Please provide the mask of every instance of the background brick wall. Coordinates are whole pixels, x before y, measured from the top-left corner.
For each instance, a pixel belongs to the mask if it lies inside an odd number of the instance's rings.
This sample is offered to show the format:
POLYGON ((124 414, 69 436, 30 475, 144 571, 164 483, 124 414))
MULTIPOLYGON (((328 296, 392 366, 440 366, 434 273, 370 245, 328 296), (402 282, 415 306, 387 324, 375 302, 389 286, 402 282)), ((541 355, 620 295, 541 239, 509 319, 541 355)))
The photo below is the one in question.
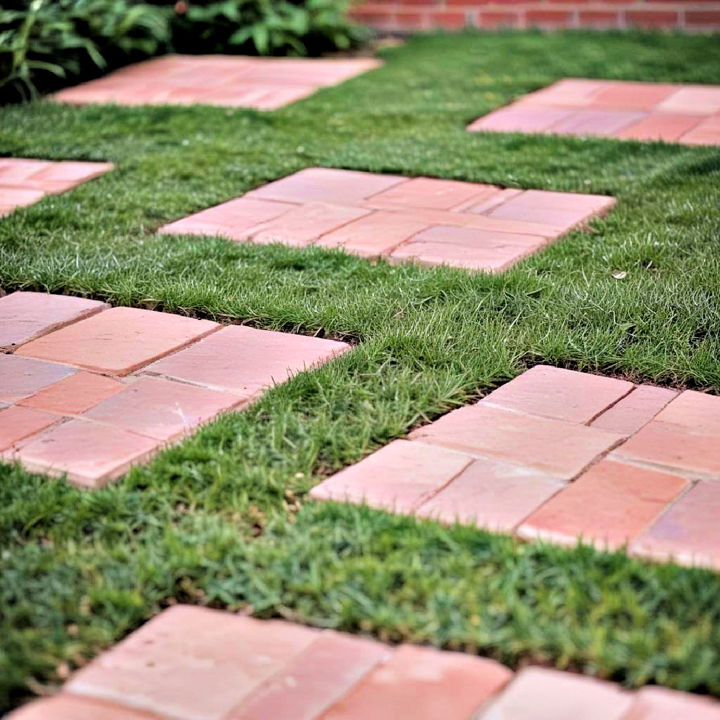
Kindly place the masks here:
POLYGON ((720 0, 358 0, 351 13, 356 20, 382 31, 408 32, 438 28, 453 30, 467 26, 491 29, 501 27, 575 28, 579 27, 605 29, 630 27, 680 29, 692 32, 720 30, 720 0))

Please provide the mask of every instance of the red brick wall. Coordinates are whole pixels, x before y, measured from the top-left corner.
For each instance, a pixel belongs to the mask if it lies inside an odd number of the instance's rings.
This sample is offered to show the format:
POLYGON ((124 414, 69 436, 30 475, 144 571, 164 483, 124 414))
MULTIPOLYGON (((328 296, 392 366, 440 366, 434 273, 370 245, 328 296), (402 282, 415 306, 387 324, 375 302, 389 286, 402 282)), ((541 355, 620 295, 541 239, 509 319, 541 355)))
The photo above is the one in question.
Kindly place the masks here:
POLYGON ((576 27, 597 28, 619 28, 634 27, 680 29, 690 31, 720 30, 720 0, 358 0, 350 14, 358 21, 382 31, 409 32, 436 28, 457 29, 468 26, 483 28, 511 27, 570 28, 576 27))

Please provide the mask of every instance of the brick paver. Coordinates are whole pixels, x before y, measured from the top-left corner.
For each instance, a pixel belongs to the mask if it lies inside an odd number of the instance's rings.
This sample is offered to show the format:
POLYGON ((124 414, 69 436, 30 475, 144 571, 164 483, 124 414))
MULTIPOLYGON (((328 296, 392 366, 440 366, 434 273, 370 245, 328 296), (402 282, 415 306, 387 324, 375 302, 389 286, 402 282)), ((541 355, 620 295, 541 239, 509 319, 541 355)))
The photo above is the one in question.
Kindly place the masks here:
POLYGON ((525 540, 540 539, 571 546, 582 540, 604 550, 627 546, 632 554, 720 568, 720 398, 693 391, 683 392, 546 366, 536 366, 500 387, 475 404, 457 409, 330 477, 310 492, 315 499, 362 503, 385 510, 512 533, 525 540))
MULTIPOLYGON (((9 213, 18 207, 26 206, 37 202, 48 194, 58 194, 97 177, 113 169, 112 163, 63 161, 48 161, 14 158, 0 158, 0 217, 9 213)), ((0 346, 5 343, 0 335, 0 346)))
POLYGON ((608 211, 614 203, 613 197, 530 190, 510 190, 483 184, 428 178, 413 178, 325 168, 309 168, 251 191, 240 197, 163 226, 160 233, 223 237, 240 242, 279 243, 295 247, 315 246, 340 249, 369 259, 385 258, 391 261, 412 261, 425 265, 446 265, 490 272, 502 271, 571 230, 608 211))
POLYGON ((661 140, 673 143, 715 145, 720 144, 720 86, 695 86, 615 81, 566 79, 531 94, 474 121, 467 129, 474 131, 486 131, 585 135, 641 140, 661 140))
POLYGON ((273 110, 307 97, 321 88, 339 84, 355 76, 378 67, 382 62, 371 58, 323 58, 319 59, 271 58, 214 55, 206 56, 188 56, 168 55, 126 67, 98 79, 62 90, 54 96, 58 101, 77 105, 115 103, 121 105, 185 105, 198 103, 217 106, 253 108, 260 110, 273 110))
POLYGON ((5 354, 0 354, 0 452, 4 460, 17 460, 28 470, 55 475, 66 474, 69 481, 84 487, 97 487, 126 472, 131 466, 145 461, 170 442, 178 440, 221 413, 243 407, 273 385, 287 381, 294 374, 321 365, 349 348, 346 343, 299 335, 232 326, 165 313, 123 307, 111 308, 103 303, 50 294, 21 292, 0 297, 0 315, 5 354))
POLYGON ((223 611, 180 605, 167 609, 73 675, 56 697, 34 701, 11 714, 8 720, 278 720, 572 720, 673 720, 680 717, 696 720, 720 720, 720 705, 714 700, 649 686, 636 692, 624 691, 614 684, 571 673, 530 666, 515 674, 494 660, 407 644, 392 647, 372 640, 326 630, 322 631, 281 621, 258 620, 223 611))

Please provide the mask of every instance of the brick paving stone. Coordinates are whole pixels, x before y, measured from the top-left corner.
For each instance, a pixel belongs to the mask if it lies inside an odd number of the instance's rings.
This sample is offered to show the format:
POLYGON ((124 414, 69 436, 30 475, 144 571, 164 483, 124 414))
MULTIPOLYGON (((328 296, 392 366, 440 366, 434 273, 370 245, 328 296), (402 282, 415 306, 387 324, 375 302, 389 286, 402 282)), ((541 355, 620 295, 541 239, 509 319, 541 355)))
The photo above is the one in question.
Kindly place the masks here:
POLYGON ((617 137, 625 139, 648 140, 661 140, 667 142, 675 142, 699 124, 700 119, 697 115, 675 114, 659 114, 647 117, 622 129, 617 133, 617 137))
POLYGON ((416 514, 421 517, 427 517, 449 524, 456 522, 475 525, 481 528, 494 531, 511 532, 529 515, 562 488, 564 484, 561 480, 533 469, 486 458, 476 460, 447 485, 418 508, 416 514))
POLYGON ((493 661, 450 652, 405 645, 400 647, 388 661, 376 669, 351 692, 324 715, 323 720, 436 720, 468 720, 487 700, 507 683, 512 674, 507 668, 493 661))
POLYGON ((54 96, 57 101, 74 104, 103 103, 113 102, 121 105, 156 104, 206 104, 230 107, 248 107, 261 110, 278 108, 314 93, 320 88, 338 84, 357 75, 378 67, 382 62, 371 58, 351 58, 347 59, 267 58, 211 55, 207 56, 168 56, 151 60, 121 69, 105 77, 62 90, 54 96))
POLYGON ((485 398, 482 403, 522 412, 577 423, 587 423, 630 393, 635 387, 629 382, 587 373, 583 373, 542 365, 537 365, 498 388, 485 398))
POLYGON ((608 210, 615 203, 612 198, 594 195, 506 189, 484 184, 422 177, 414 178, 326 168, 308 168, 251 191, 234 200, 163 226, 159 232, 217 236, 258 243, 277 242, 296 247, 311 245, 344 250, 367 258, 385 258, 393 262, 406 260, 430 266, 441 265, 496 272, 504 270, 574 227, 608 210))
POLYGON ((21 186, 39 172, 51 166, 51 161, 46 161, 33 159, 15 158, 0 158, 0 186, 4 187, 9 186, 21 186))
POLYGON ((108 308, 107 304, 97 301, 81 298, 36 292, 15 292, 0 298, 0 351, 8 352, 33 339, 65 325, 108 308))
POLYGON ((96 424, 79 419, 75 419, 50 428, 32 436, 25 442, 20 444, 10 458, 19 460, 28 471, 59 476, 67 473, 67 479, 73 484, 85 487, 96 488, 125 473, 133 465, 147 461, 158 447, 158 441, 119 429, 96 424))
POLYGON ((84 369, 120 375, 125 375, 219 328, 218 324, 210 321, 193 319, 176 315, 133 308, 116 307, 72 324, 25 344, 17 351, 17 355, 72 365, 84 369))
POLYGON ((178 380, 198 384, 213 389, 223 390, 247 399, 255 397, 259 391, 286 380, 294 374, 321 364, 349 349, 350 345, 341 342, 299 335, 256 329, 245 326, 228 326, 187 348, 148 366, 144 371, 178 380))
POLYGON ((325 631, 312 644, 265 684, 261 686, 244 702, 229 715, 230 720, 313 720, 338 701, 369 672, 380 663, 390 659, 392 652, 387 646, 376 642, 343 634, 325 631))
POLYGON ((61 380, 20 401, 20 406, 66 415, 73 415, 80 414, 119 392, 126 386, 111 377, 80 371, 61 380))
POLYGON ((17 356, 0 354, 0 402, 7 403, 14 403, 32 395, 74 373, 74 369, 60 365, 17 356))
POLYGON ((517 413, 481 403, 455 410, 429 425, 413 431, 408 437, 475 455, 487 456, 526 466, 555 476, 564 480, 570 480, 584 470, 588 465, 623 439, 620 435, 562 421, 517 413))
POLYGON ((647 385, 638 385, 635 389, 597 417, 590 423, 592 427, 629 435, 633 434, 655 417, 670 401, 678 395, 678 391, 647 385))
POLYGON ((580 537, 602 549, 616 549, 630 542, 651 525, 680 493, 689 487, 689 480, 678 476, 644 469, 613 461, 603 460, 594 466, 532 514, 519 529, 518 534, 525 539, 542 539, 565 545, 575 545, 580 537))
POLYGON ((130 384, 84 413, 84 417, 99 423, 110 425, 165 442, 173 441, 193 431, 198 425, 208 422, 220 413, 236 407, 241 401, 235 396, 160 378, 144 377, 130 384))
POLYGON ((684 564, 697 564, 709 566, 720 570, 720 524, 717 519, 720 515, 720 482, 712 481, 701 480, 670 507, 655 524, 636 539, 630 547, 631 552, 660 559, 671 559, 684 564))
POLYGON ((0 409, 0 451, 7 450, 20 441, 42 430, 58 421, 58 416, 35 410, 16 406, 0 409))
POLYGON ((356 502, 398 512, 411 512, 463 471, 473 459, 458 452, 420 443, 396 440, 357 463, 336 474, 312 490, 310 495, 316 499, 356 502))
POLYGON ((636 693, 634 701, 630 711, 622 720, 720 720, 720 704, 713 700, 706 697, 701 697, 660 687, 647 686, 636 693))
POLYGON ((311 645, 318 637, 317 631, 283 622, 261 621, 204 608, 179 605, 166 610, 80 671, 67 683, 67 689, 75 694, 98 698, 181 720, 222 720, 263 683, 281 671, 311 645))
POLYGON ((696 145, 715 145, 720 144, 720 112, 718 114, 702 121, 682 137, 682 142, 687 144, 696 145))
POLYGON ((7 716, 5 720, 164 720, 158 716, 91 699, 83 698, 66 693, 62 693, 53 697, 46 698, 29 703, 7 716))
POLYGON ((520 672, 495 702, 491 703, 488 709, 478 715, 477 720, 623 720, 632 703, 632 696, 622 691, 615 685, 579 675, 547 669, 532 667, 520 672))

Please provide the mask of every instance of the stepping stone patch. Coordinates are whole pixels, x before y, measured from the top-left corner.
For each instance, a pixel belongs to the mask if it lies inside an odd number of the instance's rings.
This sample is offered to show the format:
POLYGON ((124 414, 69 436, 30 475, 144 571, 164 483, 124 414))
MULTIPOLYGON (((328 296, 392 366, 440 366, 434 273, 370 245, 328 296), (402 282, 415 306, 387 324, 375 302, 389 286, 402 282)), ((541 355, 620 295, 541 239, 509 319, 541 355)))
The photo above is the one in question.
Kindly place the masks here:
POLYGON ((720 145, 720 86, 669 84, 577 79, 566 79, 524 97, 475 121, 467 129, 471 131, 484 131, 534 133, 583 136, 595 136, 646 141, 658 140, 689 145, 720 145))
POLYGON ((413 261, 427 266, 444 265, 493 272, 504 270, 525 257, 541 249, 572 229, 586 225, 590 220, 607 212, 614 204, 614 199, 606 196, 533 190, 504 189, 490 185, 422 177, 414 178, 326 168, 309 168, 261 187, 235 199, 161 227, 160 233, 224 237, 238 242, 279 243, 294 247, 314 246, 339 249, 368 258, 384 258, 391 262, 413 261))
POLYGON ((511 533, 528 540, 539 539, 572 546, 581 540, 603 549, 615 550, 627 546, 632 554, 720 568, 720 398, 694 391, 678 391, 545 366, 536 366, 488 395, 478 403, 460 408, 384 447, 319 484, 310 494, 316 499, 367 504, 384 510, 511 533))

